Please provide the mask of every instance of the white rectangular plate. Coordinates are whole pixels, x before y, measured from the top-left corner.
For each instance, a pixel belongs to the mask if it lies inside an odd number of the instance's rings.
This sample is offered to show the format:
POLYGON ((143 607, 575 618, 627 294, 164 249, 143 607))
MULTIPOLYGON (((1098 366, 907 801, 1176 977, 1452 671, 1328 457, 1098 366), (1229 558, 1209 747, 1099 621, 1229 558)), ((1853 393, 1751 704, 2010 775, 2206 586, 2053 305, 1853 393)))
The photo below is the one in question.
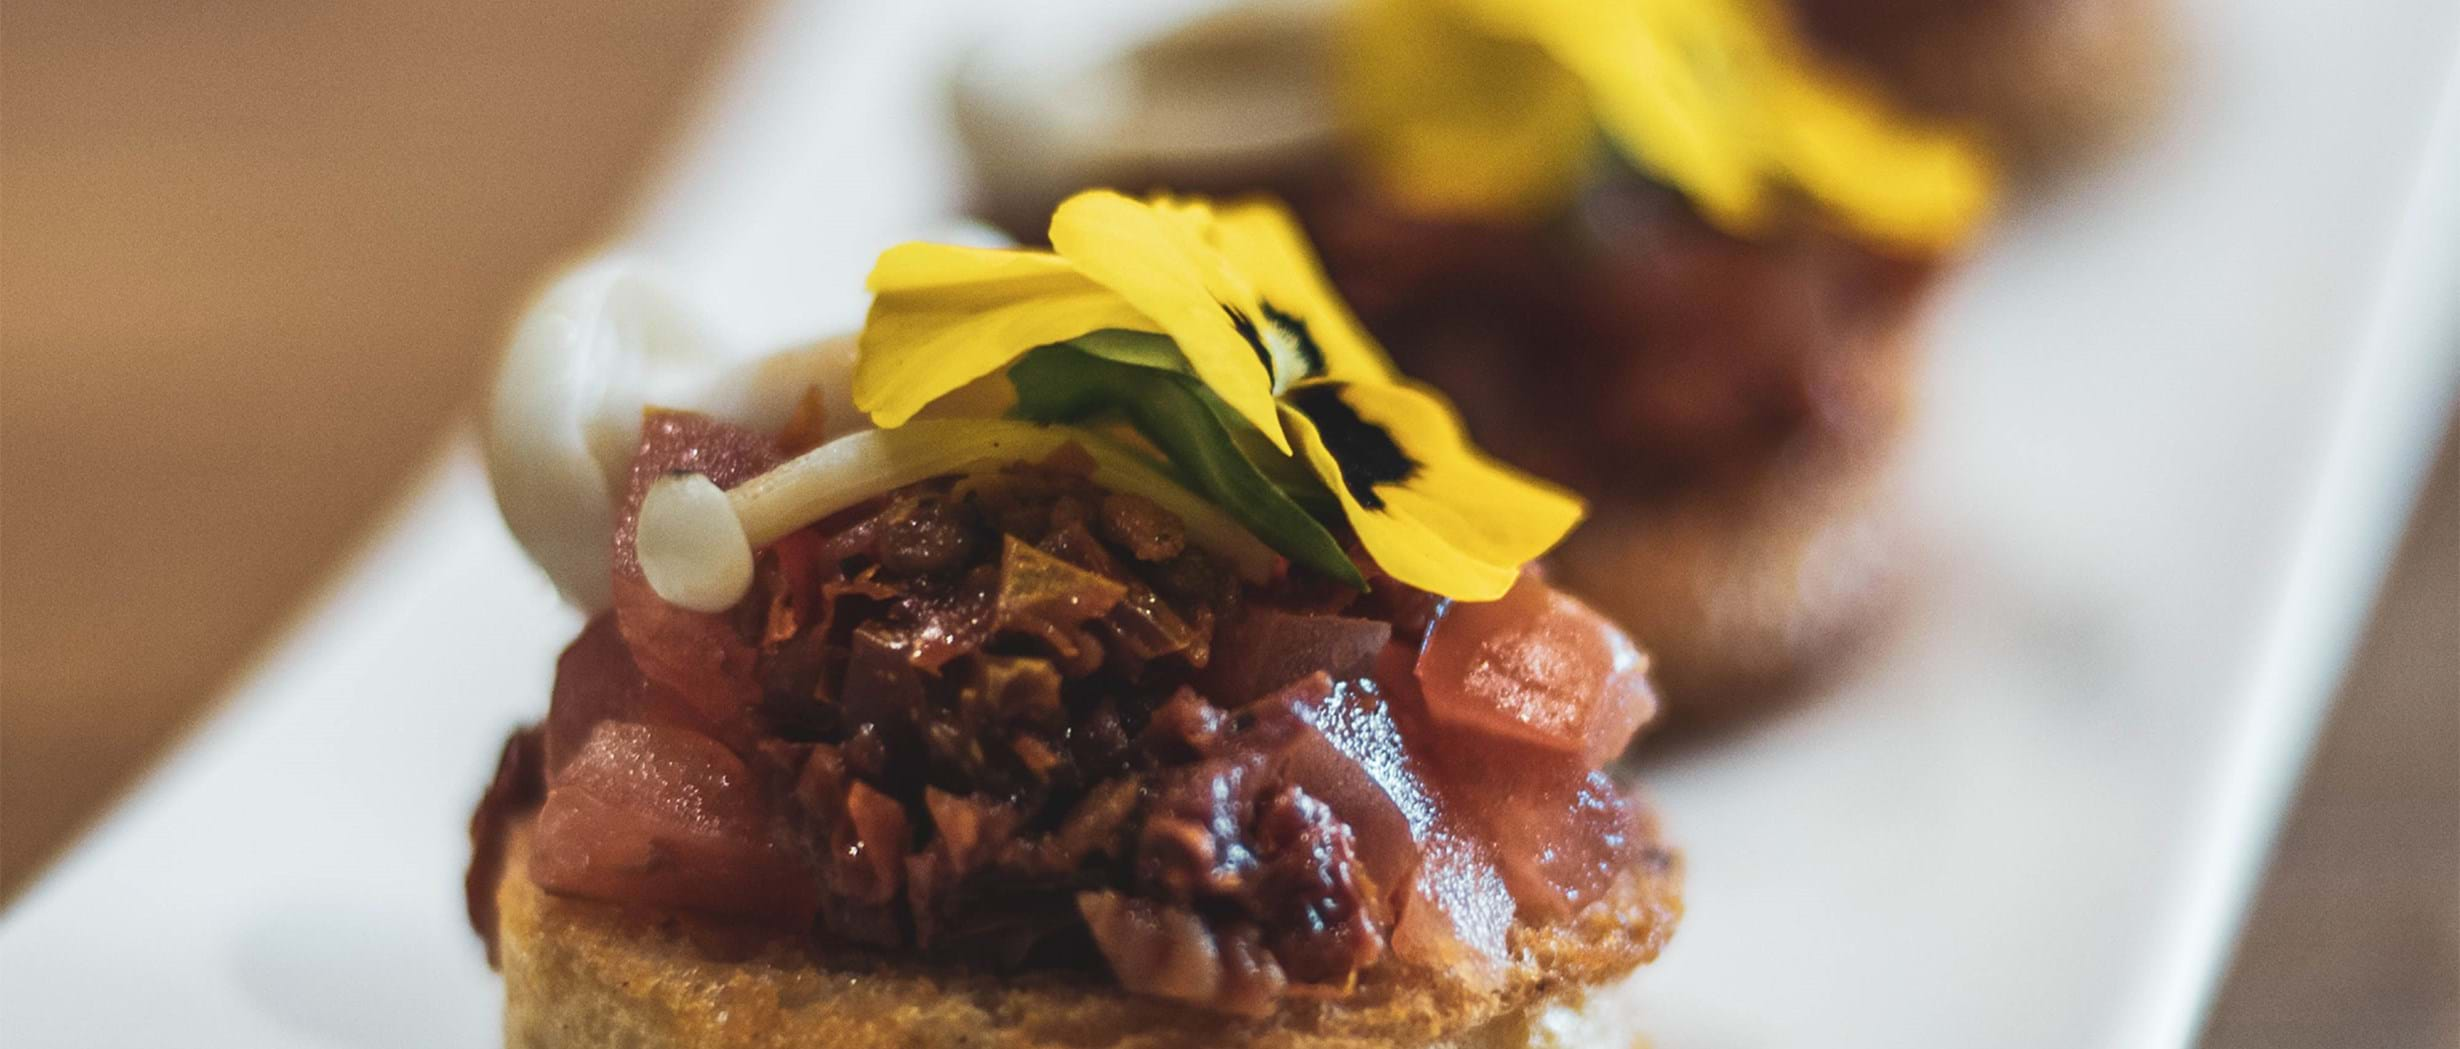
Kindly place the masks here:
MULTIPOLYGON (((1667 1049, 1809 1046, 2180 1047, 2190 1043, 2246 894, 2453 391, 2460 183, 2453 86, 2460 8, 2446 0, 2191 0, 2175 106, 2144 148, 2024 211, 1954 290, 1939 335, 1926 424, 1907 460, 1911 510, 1923 524, 1922 585, 1910 618, 1832 697, 1720 747, 1690 751, 1649 775, 1691 862, 1691 914, 1645 995, 1667 1049)), ((577 624, 503 535, 470 452, 458 441, 380 537, 187 746, 0 921, 0 1021, 11 1044, 33 1046, 484 1046, 496 1039, 497 988, 460 916, 465 817, 506 729, 543 711, 554 654, 577 624)), ((943 224, 957 192, 935 74, 988 0, 910 0, 900 5, 781 3, 748 48, 626 246, 670 261, 751 335, 774 336, 852 323, 873 253, 943 224)), ((1083 2, 1049 17, 1113 17, 1083 2)))

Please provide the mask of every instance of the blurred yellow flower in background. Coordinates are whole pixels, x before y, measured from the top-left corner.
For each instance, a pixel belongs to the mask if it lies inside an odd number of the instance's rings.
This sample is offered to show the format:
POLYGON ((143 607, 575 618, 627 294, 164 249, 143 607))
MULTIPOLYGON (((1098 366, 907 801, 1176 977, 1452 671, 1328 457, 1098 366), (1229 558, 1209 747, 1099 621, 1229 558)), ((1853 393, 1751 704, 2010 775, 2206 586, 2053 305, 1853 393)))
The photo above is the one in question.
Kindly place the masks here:
POLYGON ((1354 0, 1345 34, 1342 91, 1354 131, 1386 187, 1404 202, 1431 210, 1526 215, 1562 206, 1594 161, 1600 138, 1645 171, 1683 192, 1713 223, 1741 236, 1764 234, 1785 215, 1791 198, 1805 198, 1869 239, 1930 251, 1946 249, 1969 235, 1989 211, 1996 179, 1992 160, 1971 134, 1898 112, 1874 85, 1813 55, 1773 0, 1354 0))

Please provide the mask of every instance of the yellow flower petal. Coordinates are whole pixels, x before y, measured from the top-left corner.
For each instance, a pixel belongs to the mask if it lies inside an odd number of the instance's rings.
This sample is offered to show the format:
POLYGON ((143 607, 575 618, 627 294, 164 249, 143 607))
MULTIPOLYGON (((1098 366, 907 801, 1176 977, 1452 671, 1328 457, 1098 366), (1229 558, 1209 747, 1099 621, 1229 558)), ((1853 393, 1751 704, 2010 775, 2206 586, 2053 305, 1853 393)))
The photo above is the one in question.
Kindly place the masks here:
POLYGON ((1313 378, 1380 383, 1394 381, 1399 375, 1382 348, 1373 340, 1325 275, 1311 245, 1289 211, 1277 202, 1259 199, 1228 204, 1216 211, 1210 237, 1233 267, 1253 281, 1266 316, 1264 338, 1274 362, 1272 370, 1276 393, 1313 378))
POLYGON ((1492 461, 1468 443, 1451 408, 1440 398, 1416 386, 1324 383, 1305 384, 1285 396, 1285 420, 1305 456, 1338 497, 1360 542, 1386 573, 1405 583, 1464 601, 1496 600, 1508 591, 1523 565, 1547 552, 1577 524, 1585 511, 1577 497, 1492 461))
POLYGON ((1844 79, 1822 82, 1810 77, 1788 77, 1771 87, 1782 99, 1785 171, 1803 191, 1874 238, 1931 250, 1945 249, 1966 238, 1989 215, 1996 179, 1995 168, 1985 150, 1972 138, 1893 121, 1873 89, 1844 79))
POLYGON ((1544 0, 1550 23, 1540 29, 1551 50, 1590 86, 1602 126, 1638 161, 1658 171, 1698 202, 1704 213, 1739 234, 1764 231, 1783 203, 1782 188, 1796 189, 1867 236, 1927 250, 1944 249, 1968 235, 1986 214, 1995 177, 1985 151, 1968 135, 1897 110, 1878 89, 1818 56, 1796 34, 1785 11, 1772 0, 1644 0, 1638 3, 1544 0))
POLYGON ((1065 260, 1045 252, 908 243, 882 254, 867 282, 875 297, 861 335, 852 391, 855 404, 883 428, 903 425, 926 405, 1000 369, 1033 348, 1105 329, 1158 330, 1153 321, 1110 290, 1092 281, 1065 260))
POLYGON ((1264 315, 1254 284, 1233 269, 1208 239, 1211 209, 1200 203, 1163 200, 1140 202, 1111 191, 1091 191, 1071 197, 1055 210, 1048 233, 1055 250, 1081 273, 1116 293, 1175 341, 1196 375, 1236 412, 1285 452, 1290 450, 1273 403, 1273 383, 1258 345, 1251 343, 1240 327, 1261 322, 1264 315))
POLYGON ((1774 199, 1769 186, 1768 123, 1775 117, 1759 105, 1756 85, 1771 73, 1771 57, 1755 47, 1749 24, 1732 0, 1650 0, 1621 4, 1581 0, 1541 0, 1529 7, 1530 31, 1588 87, 1599 124, 1627 155, 1683 191, 1704 214, 1735 233, 1754 234, 1765 229, 1774 199))
POLYGON ((1540 217, 1569 202, 1588 168, 1598 133, 1584 87, 1560 62, 1534 43, 1479 26, 1466 12, 1428 0, 1355 0, 1342 26, 1338 90, 1346 124, 1385 192, 1413 211, 1442 215, 1540 217))

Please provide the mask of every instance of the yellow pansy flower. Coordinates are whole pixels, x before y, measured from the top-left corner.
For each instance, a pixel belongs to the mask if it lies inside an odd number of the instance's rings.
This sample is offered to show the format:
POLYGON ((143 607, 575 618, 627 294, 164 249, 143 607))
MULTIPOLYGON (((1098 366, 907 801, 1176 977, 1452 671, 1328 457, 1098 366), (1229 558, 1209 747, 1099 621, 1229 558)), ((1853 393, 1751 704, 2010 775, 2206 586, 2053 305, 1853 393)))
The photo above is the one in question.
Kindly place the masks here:
POLYGON ((1589 160, 1590 139, 1575 136, 1555 99, 1565 83, 1578 85, 1585 123, 1635 163, 1684 192, 1710 220, 1739 235, 1763 234, 1783 213, 1790 196, 1809 198, 1867 237, 1926 250, 1943 250, 1968 235, 1987 213, 1997 180, 1988 156, 1971 134, 1900 113, 1870 82, 1815 55, 1774 0, 1353 0, 1344 85, 1361 142, 1386 181, 1405 201, 1529 211, 1562 204, 1589 160), (1526 172, 1517 183, 1495 171, 1507 164, 1526 172))
POLYGON ((1245 442, 1265 475, 1312 474, 1334 495, 1365 552, 1396 580, 1466 601, 1501 598, 1523 566, 1562 539, 1583 514, 1577 498, 1489 460, 1470 445, 1453 410, 1439 396, 1404 381, 1329 283, 1297 224, 1276 203, 1246 202, 1222 206, 1181 198, 1136 199, 1095 190, 1069 199, 1053 214, 1050 251, 905 245, 885 253, 869 279, 875 298, 859 343, 854 386, 855 403, 883 427, 896 427, 961 387, 1013 365, 1032 351, 1112 331, 1166 335, 1166 359, 1111 352, 1112 361, 1162 368, 1193 379, 1263 442, 1245 442))

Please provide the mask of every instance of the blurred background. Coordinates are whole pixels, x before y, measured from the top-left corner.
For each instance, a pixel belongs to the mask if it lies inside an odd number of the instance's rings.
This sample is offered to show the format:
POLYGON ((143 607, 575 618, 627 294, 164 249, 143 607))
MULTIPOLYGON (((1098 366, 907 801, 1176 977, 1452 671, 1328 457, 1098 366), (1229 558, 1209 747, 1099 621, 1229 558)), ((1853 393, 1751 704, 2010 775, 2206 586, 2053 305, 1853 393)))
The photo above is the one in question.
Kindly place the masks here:
MULTIPOLYGON (((0 900, 15 894, 193 723, 464 419, 509 318, 540 275, 612 230, 693 109, 706 74, 757 7, 746 0, 408 0, 379 4, 85 0, 0 7, 0 900)), ((2460 453, 2448 437, 2256 908, 2206 1042, 2213 1046, 2460 1046, 2460 453)))

